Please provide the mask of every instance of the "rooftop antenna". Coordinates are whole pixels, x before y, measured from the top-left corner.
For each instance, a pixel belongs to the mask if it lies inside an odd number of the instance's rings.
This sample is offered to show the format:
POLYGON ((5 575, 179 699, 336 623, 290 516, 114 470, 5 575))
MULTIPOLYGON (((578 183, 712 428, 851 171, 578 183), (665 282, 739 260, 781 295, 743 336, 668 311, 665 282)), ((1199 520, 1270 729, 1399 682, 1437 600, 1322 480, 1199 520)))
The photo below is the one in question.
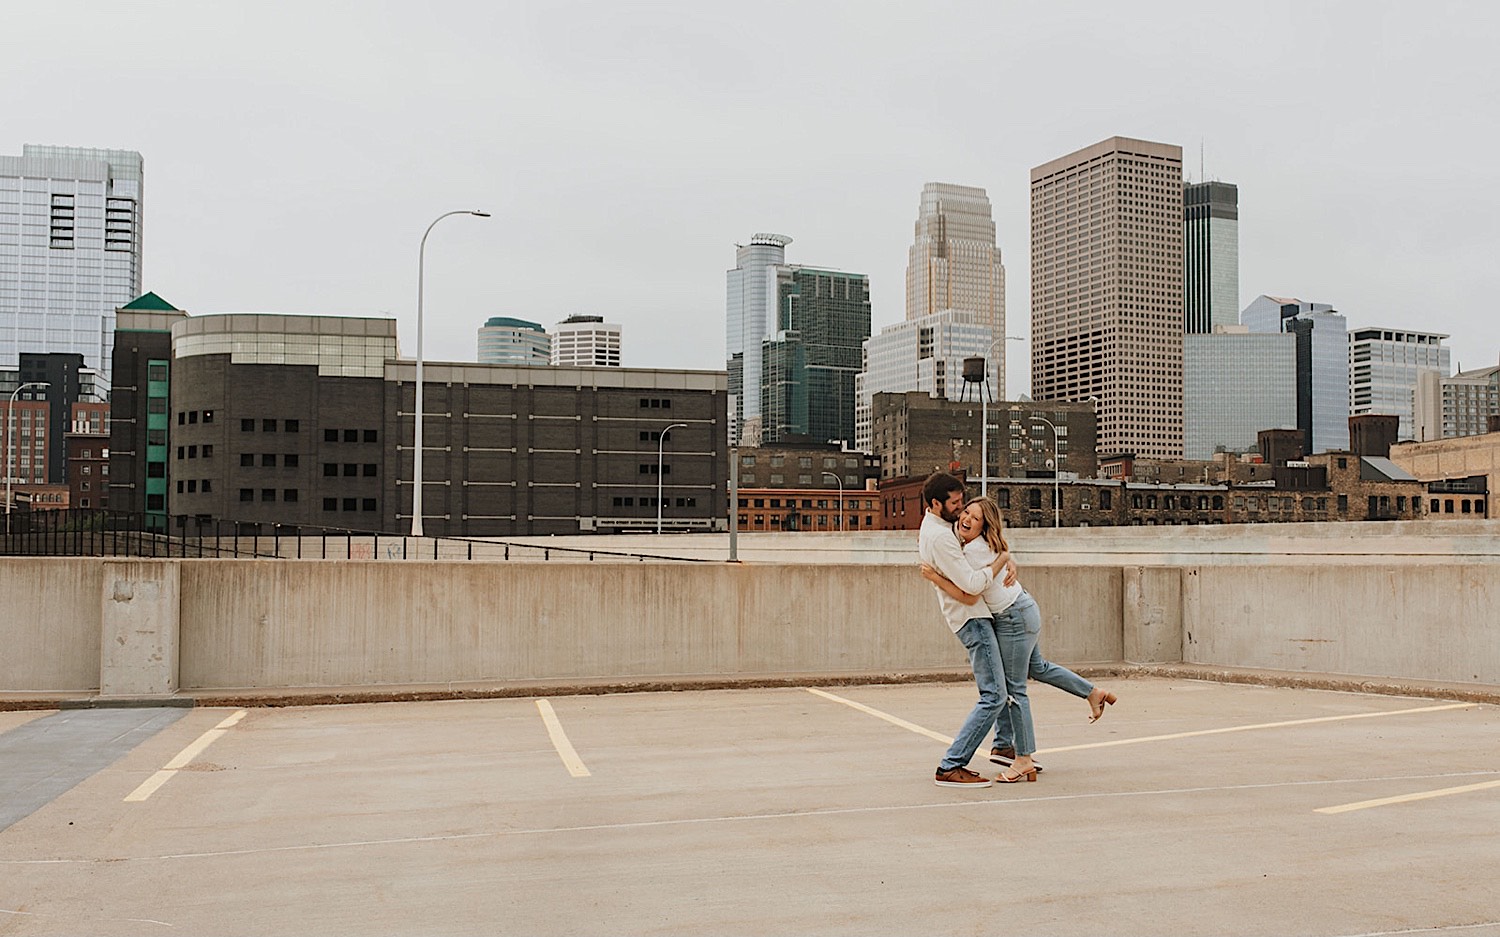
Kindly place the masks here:
POLYGON ((1204 138, 1200 138, 1200 182, 1207 182, 1204 166, 1204 138))

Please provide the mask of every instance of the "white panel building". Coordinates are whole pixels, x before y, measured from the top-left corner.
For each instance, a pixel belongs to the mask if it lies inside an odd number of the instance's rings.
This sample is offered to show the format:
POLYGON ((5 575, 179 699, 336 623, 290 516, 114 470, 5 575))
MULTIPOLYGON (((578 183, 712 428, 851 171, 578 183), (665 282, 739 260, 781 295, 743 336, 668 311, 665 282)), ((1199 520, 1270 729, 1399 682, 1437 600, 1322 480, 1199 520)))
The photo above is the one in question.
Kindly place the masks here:
MULTIPOLYGON (((995 340, 991 324, 971 313, 947 310, 889 325, 864 342, 864 367, 856 380, 855 449, 869 453, 872 442, 872 396, 877 393, 925 392, 935 397, 959 401, 964 394, 962 372, 965 357, 986 357, 995 340)), ((985 364, 991 400, 1003 397, 999 356, 1003 354, 1003 344, 985 364)))
POLYGON ((584 315, 572 315, 556 325, 551 338, 551 364, 555 366, 621 367, 621 343, 622 331, 620 325, 606 322, 602 316, 584 315))
POLYGON ((1415 440, 1414 399, 1420 373, 1433 370, 1445 378, 1451 374, 1450 349, 1440 344, 1448 335, 1377 326, 1357 329, 1349 334, 1350 415, 1371 414, 1397 415, 1400 419, 1398 434, 1400 440, 1415 440))

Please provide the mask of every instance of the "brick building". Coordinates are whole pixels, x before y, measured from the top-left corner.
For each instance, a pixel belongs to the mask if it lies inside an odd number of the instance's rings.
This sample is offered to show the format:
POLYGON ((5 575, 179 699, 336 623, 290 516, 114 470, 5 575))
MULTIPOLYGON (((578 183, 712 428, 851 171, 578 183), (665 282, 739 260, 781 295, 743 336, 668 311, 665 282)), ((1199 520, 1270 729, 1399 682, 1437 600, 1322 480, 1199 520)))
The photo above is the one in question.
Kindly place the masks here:
POLYGON ((844 529, 853 531, 881 529, 881 501, 878 491, 861 489, 843 491, 842 502, 838 492, 825 489, 741 489, 738 493, 738 525, 740 530, 752 532, 773 531, 835 532, 844 529))
POLYGON ((868 454, 844 449, 837 445, 816 445, 807 440, 791 440, 780 444, 752 448, 743 447, 738 450, 740 488, 788 489, 837 489, 841 483, 845 490, 863 489, 880 479, 880 460, 868 454), (837 476, 837 481, 828 477, 825 473, 837 476))

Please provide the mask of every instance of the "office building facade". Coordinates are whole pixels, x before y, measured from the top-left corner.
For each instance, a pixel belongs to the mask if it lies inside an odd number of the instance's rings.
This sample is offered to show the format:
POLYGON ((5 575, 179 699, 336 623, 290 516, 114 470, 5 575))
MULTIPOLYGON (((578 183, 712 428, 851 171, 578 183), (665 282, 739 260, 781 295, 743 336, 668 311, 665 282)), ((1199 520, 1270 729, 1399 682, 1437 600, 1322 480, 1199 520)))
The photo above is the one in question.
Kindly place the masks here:
POLYGON ((1239 303, 1238 288, 1238 220, 1237 187, 1232 184, 1214 181, 1184 185, 1184 230, 1184 326, 1186 334, 1209 334, 1217 327, 1238 324, 1239 303))
POLYGON ((761 417, 761 445, 777 443, 789 436, 807 436, 819 443, 836 442, 846 446, 855 440, 855 383, 860 370, 863 344, 870 335, 869 281, 866 275, 794 265, 774 268, 778 327, 773 337, 762 342, 761 417))
MULTIPOLYGON (((906 320, 917 320, 949 309, 970 314, 998 339, 1005 335, 1005 272, 1001 252, 996 243, 996 229, 987 193, 983 188, 930 182, 923 187, 906 274, 906 320)), ((998 383, 1003 386, 1003 362, 998 383)))
POLYGON ((785 248, 793 239, 780 234, 758 233, 746 245, 737 245, 735 267, 726 272, 726 367, 731 404, 730 421, 736 444, 757 445, 760 440, 761 416, 762 345, 776 327, 775 315, 777 268, 785 263, 785 248))
POLYGON ((1304 432, 1306 454, 1348 450, 1349 384, 1349 349, 1345 317, 1328 304, 1305 302, 1295 298, 1261 295, 1241 312, 1241 322, 1253 333, 1280 333, 1296 335, 1296 356, 1297 428, 1304 432))
POLYGON ((973 314, 948 310, 892 324, 864 342, 863 367, 857 381, 855 423, 855 449, 871 451, 871 398, 878 393, 903 393, 919 391, 941 399, 959 400, 966 396, 977 400, 980 393, 988 393, 991 401, 1003 396, 1002 367, 1003 345, 991 355, 994 337, 989 325, 976 319, 973 314), (986 386, 965 388, 963 361, 972 357, 986 357, 986 386))
POLYGON ((1500 415, 1500 365, 1464 371, 1447 378, 1441 371, 1424 371, 1419 375, 1414 400, 1414 417, 1416 441, 1423 442, 1485 434, 1490 431, 1490 421, 1500 415))
POLYGON ((1144 457, 1171 458, 1182 455, 1183 236, 1182 154, 1179 146, 1114 137, 1031 170, 1032 312, 1032 396, 1039 401, 1098 401, 1100 451, 1132 451, 1144 457))
POLYGON ((478 331, 478 359, 479 363, 543 366, 551 365, 552 338, 539 323, 508 317, 491 317, 478 331))
POLYGON ((1289 334, 1250 333, 1244 326, 1222 327, 1210 334, 1187 334, 1184 338, 1184 459, 1209 460, 1218 452, 1248 452, 1256 449, 1258 431, 1297 427, 1296 336, 1289 334))
POLYGON ((1450 350, 1441 343, 1448 335, 1376 326, 1356 329, 1349 334, 1350 415, 1385 414, 1399 416, 1398 439, 1414 440, 1416 431, 1414 406, 1419 373, 1432 370, 1446 377, 1451 373, 1450 350))
MULTIPOLYGON (((269 529, 267 525, 396 533, 410 529, 413 480, 415 362, 398 358, 395 320, 246 314, 193 317, 169 311, 121 312, 122 336, 114 352, 120 373, 133 375, 116 396, 110 458, 113 488, 165 529, 200 521, 233 522, 239 530, 269 529)), ((430 536, 491 536, 655 529, 659 495, 664 530, 714 530, 726 525, 728 458, 724 435, 726 389, 723 374, 707 372, 431 363, 424 366, 424 530, 430 536)))
POLYGON ((568 367, 621 367, 622 330, 620 325, 606 322, 603 317, 591 315, 571 315, 557 324, 552 334, 550 360, 552 365, 568 367))
POLYGON ((20 157, 0 156, 0 368, 17 366, 22 353, 68 353, 82 355, 85 366, 100 373, 108 385, 115 310, 140 294, 143 215, 143 159, 134 151, 26 145, 20 157))

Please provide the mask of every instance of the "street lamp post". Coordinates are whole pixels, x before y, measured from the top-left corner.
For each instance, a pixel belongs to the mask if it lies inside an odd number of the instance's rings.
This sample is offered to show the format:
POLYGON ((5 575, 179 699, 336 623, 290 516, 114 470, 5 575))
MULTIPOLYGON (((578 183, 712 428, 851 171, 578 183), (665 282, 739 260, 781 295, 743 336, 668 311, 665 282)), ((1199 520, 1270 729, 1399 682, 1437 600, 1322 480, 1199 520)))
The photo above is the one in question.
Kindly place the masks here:
MULTIPOLYGON (((981 497, 987 496, 988 467, 987 439, 988 435, 987 405, 988 399, 988 394, 981 393, 982 404, 981 459, 981 497)), ((988 368, 988 357, 1001 342, 1006 340, 1023 341, 1024 337, 1016 336, 1002 336, 994 340, 987 349, 986 356, 986 368, 988 368)))
POLYGON ((415 392, 414 419, 414 454, 412 520, 410 536, 423 537, 422 509, 423 495, 423 435, 424 411, 423 388, 423 305, 425 262, 425 246, 428 235, 438 222, 453 215, 466 214, 484 218, 490 217, 489 213, 477 210, 456 210, 442 214, 429 225, 422 238, 419 250, 419 283, 417 309, 416 383, 415 392))
POLYGON ((826 477, 833 477, 838 485, 839 495, 839 521, 838 530, 843 531, 846 526, 846 521, 844 509, 844 503, 843 484, 841 476, 834 473, 825 471, 821 474, 826 477))
POLYGON ((10 440, 16 434, 14 412, 15 403, 19 393, 29 387, 46 388, 50 386, 47 382, 27 382, 19 385, 10 395, 7 410, 6 433, 5 488, 5 497, 6 535, 10 534, 10 517, 13 505, 12 492, 12 467, 14 456, 14 446, 10 440))
POLYGON ((674 423, 666 427, 659 436, 658 469, 657 475, 658 479, 657 511, 657 535, 662 534, 663 517, 662 513, 663 493, 663 471, 664 443, 671 430, 675 428, 685 428, 688 424, 680 423, 674 423))
POLYGON ((1060 478, 1061 464, 1059 436, 1058 429, 1052 421, 1042 417, 1032 416, 1031 423, 1044 423, 1050 427, 1053 435, 1054 444, 1053 448, 1054 490, 1054 528, 1060 527, 1060 478))

